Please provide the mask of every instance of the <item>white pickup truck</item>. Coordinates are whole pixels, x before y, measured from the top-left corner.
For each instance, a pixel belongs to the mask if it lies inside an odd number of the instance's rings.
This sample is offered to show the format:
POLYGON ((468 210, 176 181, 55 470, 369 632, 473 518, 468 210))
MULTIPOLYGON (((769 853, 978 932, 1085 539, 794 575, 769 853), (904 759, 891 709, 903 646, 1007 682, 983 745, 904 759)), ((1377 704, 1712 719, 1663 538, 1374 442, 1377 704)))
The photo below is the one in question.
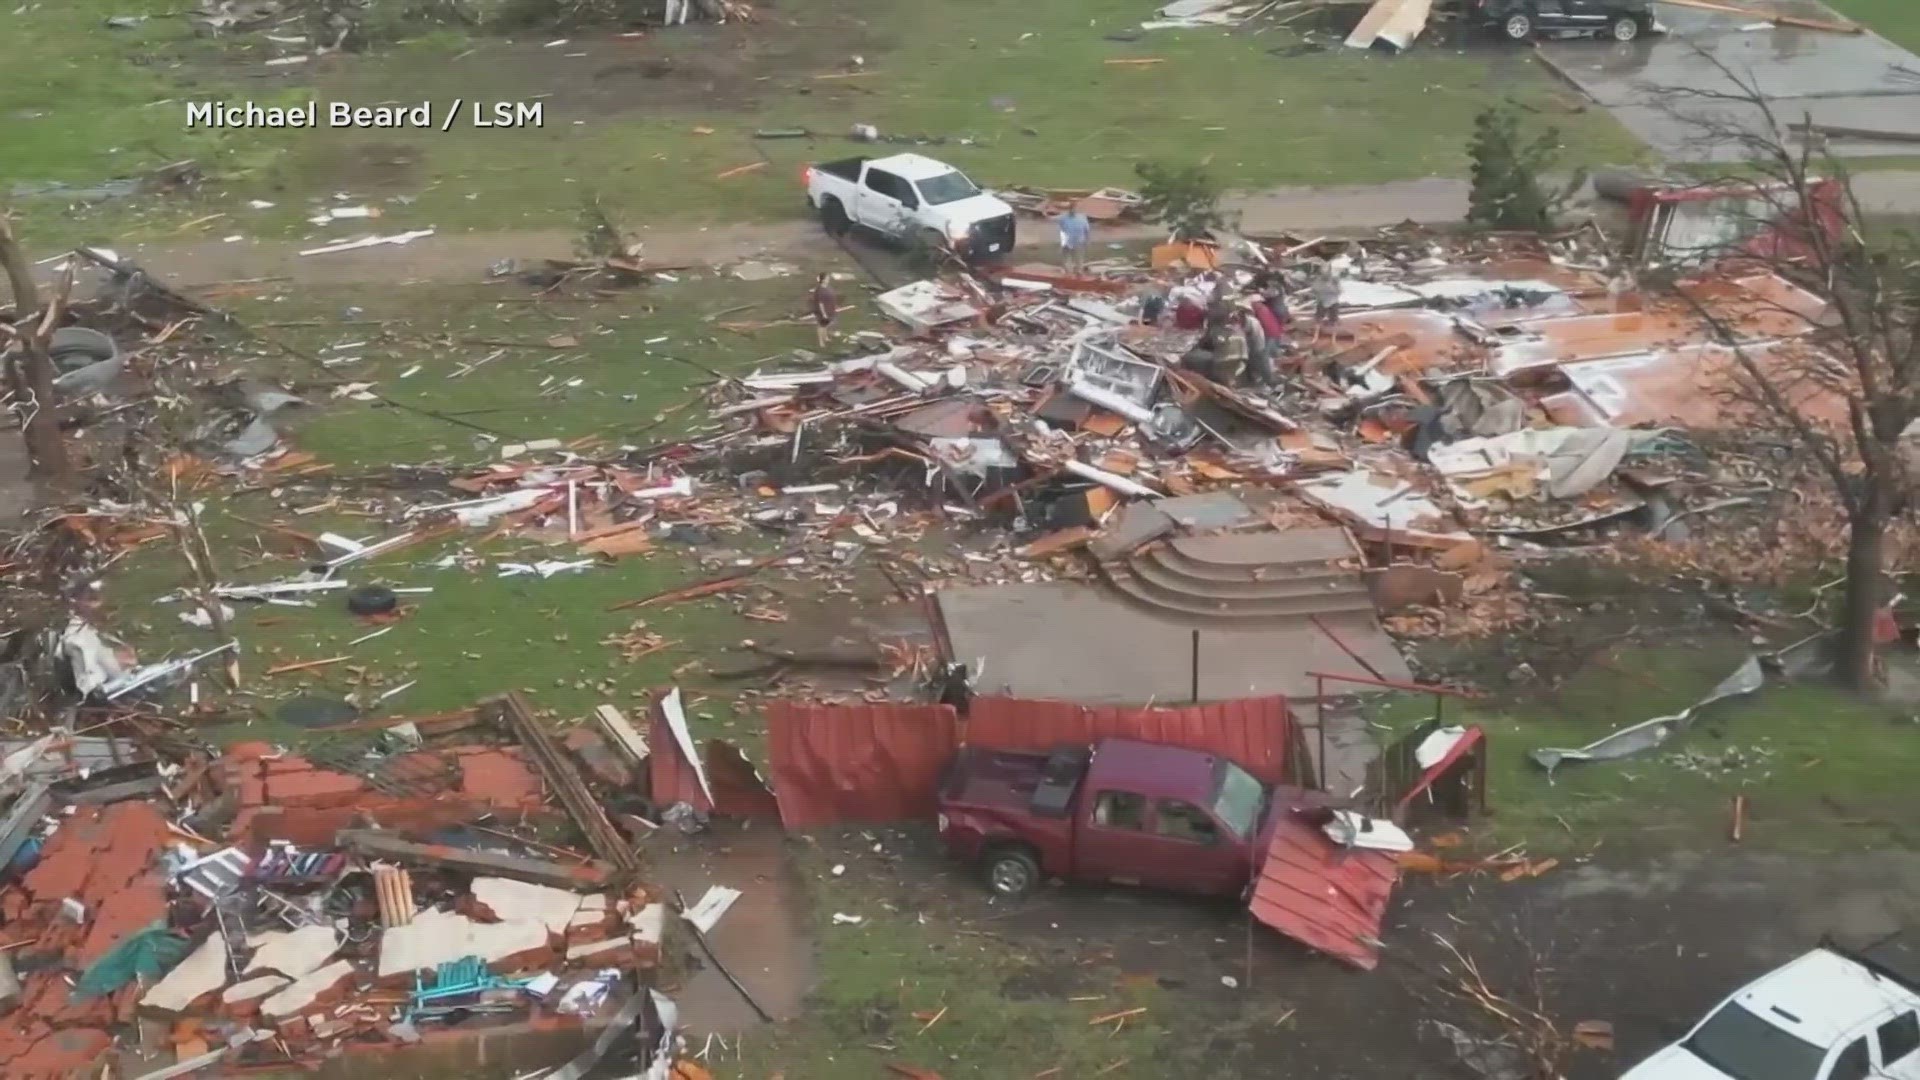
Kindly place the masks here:
POLYGON ((857 157, 807 166, 804 175, 808 201, 830 235, 842 236, 857 226, 902 243, 925 243, 936 248, 949 247, 968 260, 981 261, 1004 257, 1012 251, 1016 233, 1013 207, 979 187, 953 167, 921 155, 908 153, 875 159, 857 157))
POLYGON ((1855 952, 1828 943, 1745 986, 1715 1008, 1680 1041, 1661 1050, 1625 1074, 1625 1080, 1920 1080, 1920 968, 1911 944, 1897 939, 1855 952))

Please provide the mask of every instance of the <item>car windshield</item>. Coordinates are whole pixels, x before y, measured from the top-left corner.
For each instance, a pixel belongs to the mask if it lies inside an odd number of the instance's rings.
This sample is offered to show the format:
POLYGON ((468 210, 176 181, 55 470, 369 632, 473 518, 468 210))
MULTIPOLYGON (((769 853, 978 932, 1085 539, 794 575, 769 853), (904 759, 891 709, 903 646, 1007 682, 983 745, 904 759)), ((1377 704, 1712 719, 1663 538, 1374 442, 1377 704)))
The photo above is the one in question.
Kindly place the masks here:
POLYGON ((1824 1057, 1823 1049, 1786 1031, 1737 1003, 1729 1003, 1712 1015, 1681 1045, 1707 1064, 1735 1080, 1816 1080, 1824 1057))
POLYGON ((1250 838, 1257 826, 1266 795, 1265 789, 1260 781, 1233 763, 1224 760, 1219 763, 1217 784, 1212 809, 1216 817, 1241 839, 1250 838))
POLYGON ((930 205, 941 205, 966 199, 978 194, 979 190, 966 176, 956 170, 948 173, 919 181, 916 185, 926 203, 930 205))

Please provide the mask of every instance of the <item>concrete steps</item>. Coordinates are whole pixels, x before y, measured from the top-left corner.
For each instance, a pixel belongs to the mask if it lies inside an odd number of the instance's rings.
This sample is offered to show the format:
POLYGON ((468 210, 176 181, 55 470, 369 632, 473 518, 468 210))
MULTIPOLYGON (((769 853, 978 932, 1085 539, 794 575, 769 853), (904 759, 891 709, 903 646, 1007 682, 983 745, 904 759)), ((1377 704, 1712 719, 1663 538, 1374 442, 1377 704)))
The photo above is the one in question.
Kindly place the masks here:
POLYGON ((1356 555, 1342 531, 1326 529, 1184 537, 1151 546, 1126 559, 1100 564, 1105 582, 1129 601, 1165 614, 1222 621, 1237 625, 1300 620, 1311 614, 1373 610, 1373 601, 1358 570, 1334 565, 1356 555))

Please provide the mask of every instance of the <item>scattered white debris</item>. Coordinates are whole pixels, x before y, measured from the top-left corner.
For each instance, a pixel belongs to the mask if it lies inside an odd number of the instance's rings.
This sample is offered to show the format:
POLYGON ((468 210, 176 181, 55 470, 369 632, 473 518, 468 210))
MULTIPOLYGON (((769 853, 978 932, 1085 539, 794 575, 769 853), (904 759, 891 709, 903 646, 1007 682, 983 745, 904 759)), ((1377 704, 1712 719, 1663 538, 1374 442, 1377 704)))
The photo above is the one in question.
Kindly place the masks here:
POLYGON ((420 230, 385 236, 370 236, 300 251, 299 255, 308 256, 341 252, 386 245, 398 246, 408 244, 419 239, 434 235, 435 229, 420 230))

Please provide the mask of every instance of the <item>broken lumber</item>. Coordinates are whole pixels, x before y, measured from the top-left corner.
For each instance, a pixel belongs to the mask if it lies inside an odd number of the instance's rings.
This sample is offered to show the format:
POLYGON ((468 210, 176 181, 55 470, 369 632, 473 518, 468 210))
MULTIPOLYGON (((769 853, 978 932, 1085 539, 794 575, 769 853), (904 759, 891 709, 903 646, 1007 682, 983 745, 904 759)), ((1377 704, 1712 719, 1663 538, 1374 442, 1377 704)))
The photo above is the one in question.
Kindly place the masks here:
POLYGON ((348 656, 343 655, 330 658, 285 664, 270 668, 263 674, 270 676, 298 672, 327 666, 347 660, 348 656))
POLYGON ((348 829, 336 834, 335 841, 338 846, 365 856, 437 865, 467 872, 574 890, 605 888, 615 875, 606 864, 595 862, 570 866, 544 860, 501 855, 437 844, 425 844, 408 841, 389 831, 365 829, 348 829))
POLYGON ((657 603, 671 603, 730 591, 741 586, 760 571, 798 553, 800 549, 793 548, 763 558, 735 571, 703 581, 659 592, 634 600, 624 601, 609 607, 608 612, 647 606, 657 603))
POLYGON ((557 796, 596 854, 621 871, 631 873, 640 870, 640 858, 631 846, 612 825, 605 812, 570 759, 551 736, 541 728, 525 698, 517 691, 493 703, 500 717, 514 733, 541 771, 549 787, 557 796))

